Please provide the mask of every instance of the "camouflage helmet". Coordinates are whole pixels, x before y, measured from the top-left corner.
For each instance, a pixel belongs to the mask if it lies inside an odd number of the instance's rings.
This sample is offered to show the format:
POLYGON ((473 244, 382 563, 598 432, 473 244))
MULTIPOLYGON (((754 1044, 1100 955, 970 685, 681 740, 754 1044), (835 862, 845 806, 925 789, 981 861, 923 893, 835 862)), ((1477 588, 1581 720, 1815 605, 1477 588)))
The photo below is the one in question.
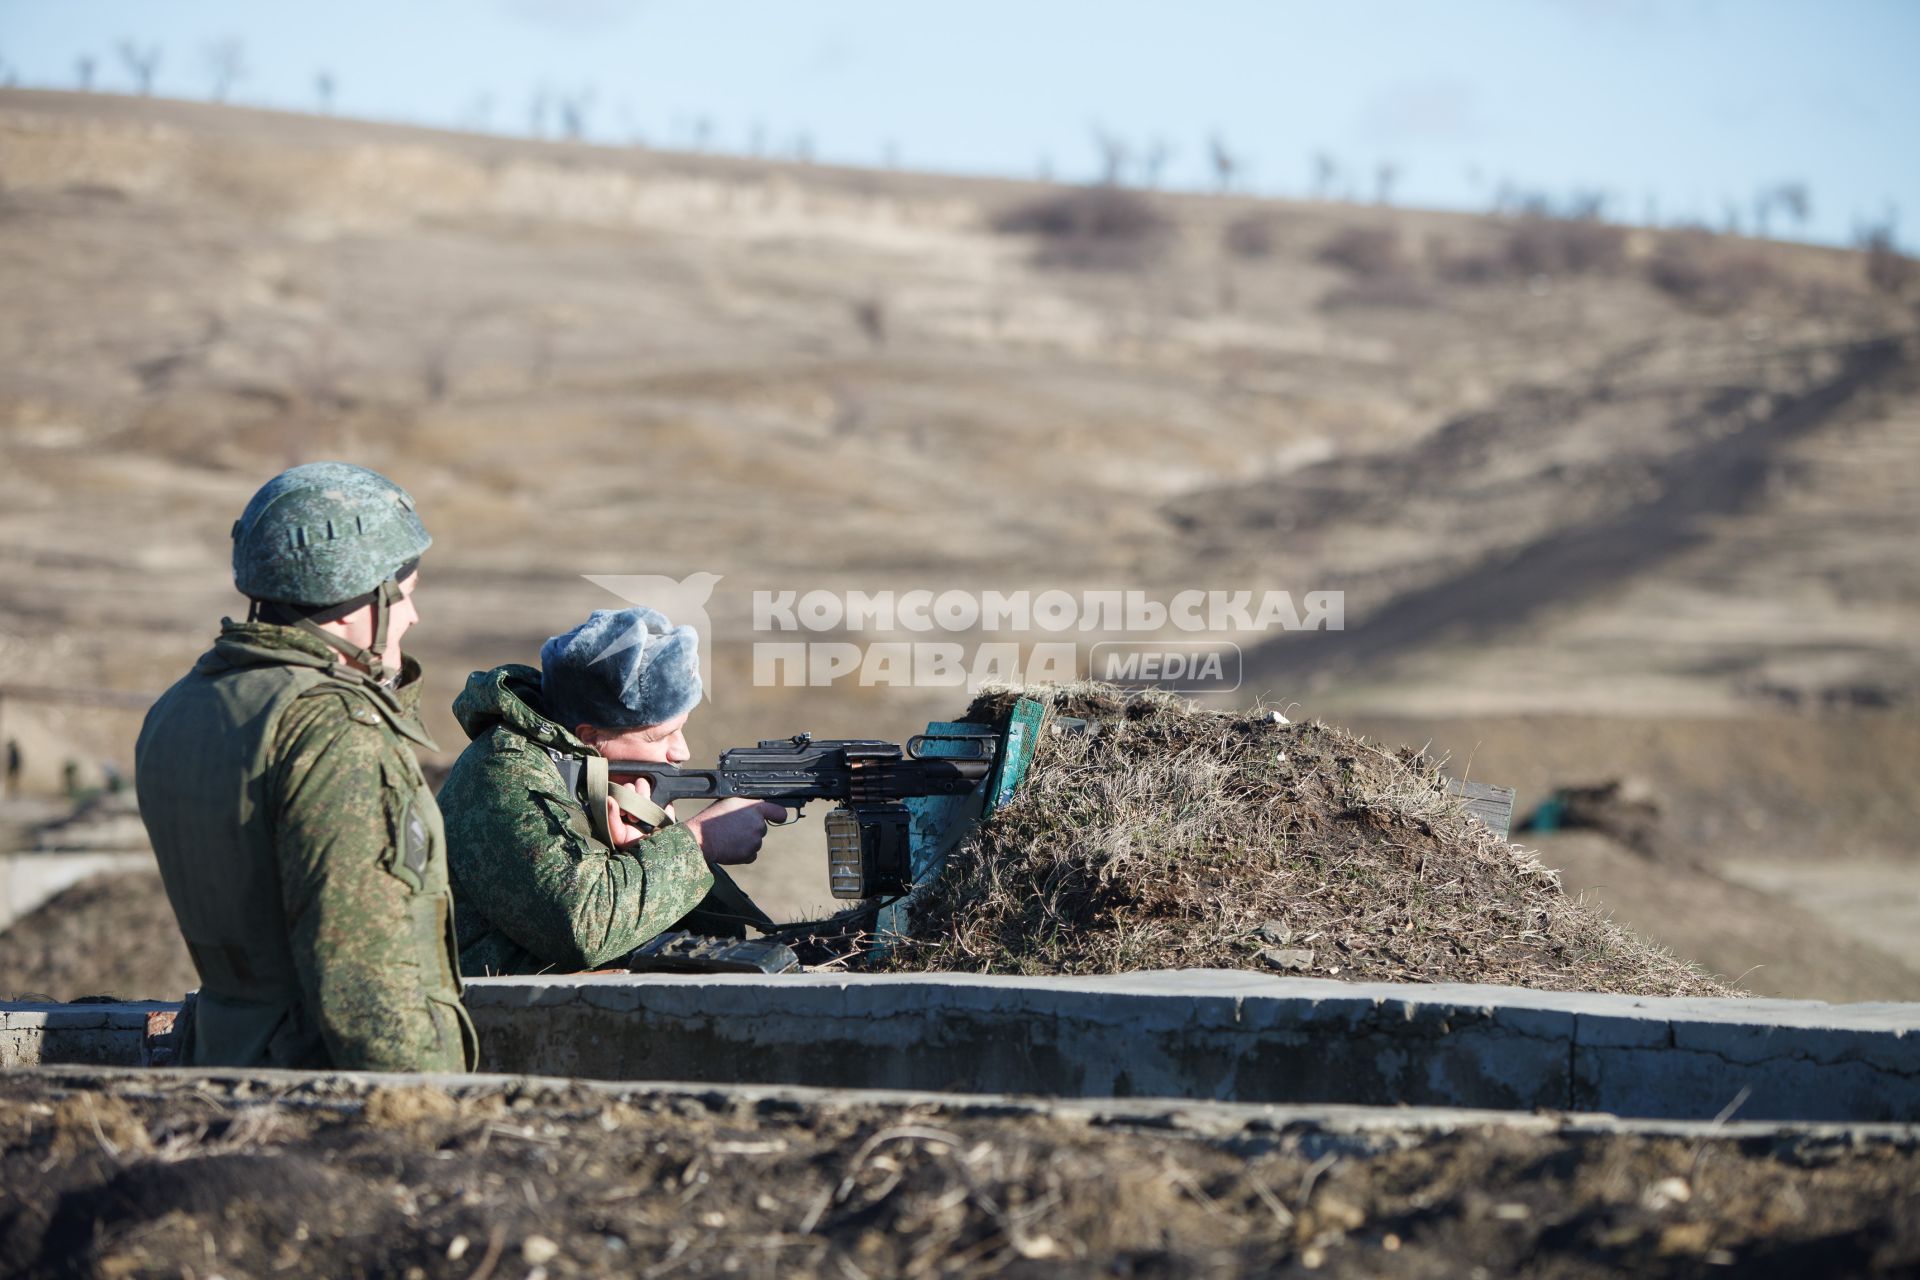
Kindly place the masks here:
POLYGON ((373 592, 422 554, 432 544, 407 492, 382 475, 361 467, 336 461, 298 465, 276 476, 256 492, 232 530, 234 585, 253 600, 312 606, 336 605, 373 592))

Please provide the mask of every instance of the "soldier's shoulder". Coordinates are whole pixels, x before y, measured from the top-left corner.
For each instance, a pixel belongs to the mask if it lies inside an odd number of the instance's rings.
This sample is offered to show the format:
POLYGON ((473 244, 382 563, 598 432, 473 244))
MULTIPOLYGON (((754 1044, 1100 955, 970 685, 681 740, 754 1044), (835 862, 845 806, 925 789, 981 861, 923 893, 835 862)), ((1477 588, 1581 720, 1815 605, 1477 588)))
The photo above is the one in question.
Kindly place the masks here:
POLYGON ((284 715, 309 724, 334 721, 366 727, 377 727, 385 722, 373 692, 361 685, 349 681, 322 677, 309 683, 296 693, 284 715))
POLYGON ((557 769, 544 746, 503 727, 496 726, 473 740, 463 752, 457 765, 489 777, 512 777, 518 780, 539 781, 558 778, 557 769))
POLYGON ((472 739, 456 761, 441 791, 453 808, 507 805, 518 808, 528 804, 532 794, 544 794, 559 800, 566 792, 560 773, 543 746, 509 730, 497 726, 472 739))
POLYGON ((393 734, 382 727, 386 723, 371 693, 347 681, 324 678, 307 683, 284 702, 278 717, 274 735, 280 751, 299 757, 349 750, 366 756, 370 760, 395 754, 399 745, 393 734))

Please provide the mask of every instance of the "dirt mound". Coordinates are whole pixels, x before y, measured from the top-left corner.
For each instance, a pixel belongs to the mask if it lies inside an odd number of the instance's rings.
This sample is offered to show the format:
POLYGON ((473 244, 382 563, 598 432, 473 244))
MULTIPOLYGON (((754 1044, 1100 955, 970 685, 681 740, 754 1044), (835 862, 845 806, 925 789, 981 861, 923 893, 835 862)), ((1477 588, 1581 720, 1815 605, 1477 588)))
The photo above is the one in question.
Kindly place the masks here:
POLYGON ((128 999, 176 999, 199 984, 157 871, 96 876, 62 891, 0 933, 0 996, 44 995, 60 1000, 108 994, 128 999))
POLYGON ((1722 984, 1627 933, 1562 891, 1555 874, 1484 827, 1446 790, 1436 761, 1410 752, 1391 753, 1324 723, 1288 724, 1269 711, 1213 712, 1168 695, 1076 685, 988 691, 969 712, 971 718, 1001 716, 1022 693, 1048 704, 1051 714, 1021 792, 957 850, 892 963, 903 969, 1090 974, 1176 966, 1272 969, 1354 980, 1497 983, 1541 989, 1661 994, 1731 994, 1722 984), (1094 732, 1058 732, 1060 715, 1090 719, 1094 732))
POLYGON ((1496 1275, 1696 1275, 1719 1265, 1749 1275, 1909 1273, 1920 1259, 1920 1159, 1909 1136, 1741 1132, 1678 1137, 1564 1128, 1543 1121, 1360 1133, 1282 1117, 1213 1116, 1198 1108, 1126 1115, 1089 1102, 1066 1106, 875 1101, 492 1081, 453 1085, 458 1107, 405 1126, 369 1122, 368 1084, 325 1075, 300 1084, 194 1076, 30 1072, 0 1077, 0 1253, 23 1275, 531 1275, 737 1274, 749 1276, 1247 1275, 1294 1267, 1393 1277, 1457 1275, 1471 1262, 1496 1275), (145 1127, 152 1149, 103 1148, 79 1099, 145 1127))

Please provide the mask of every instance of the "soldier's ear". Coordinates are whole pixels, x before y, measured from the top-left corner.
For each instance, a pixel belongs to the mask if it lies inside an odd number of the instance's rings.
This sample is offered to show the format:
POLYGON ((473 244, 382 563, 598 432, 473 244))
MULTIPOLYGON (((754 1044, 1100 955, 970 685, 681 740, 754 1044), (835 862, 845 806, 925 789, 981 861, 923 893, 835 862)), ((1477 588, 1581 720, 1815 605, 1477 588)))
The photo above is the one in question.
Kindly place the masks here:
POLYGON ((600 730, 595 726, 582 723, 575 726, 573 731, 576 737, 588 745, 596 745, 601 736, 600 730))

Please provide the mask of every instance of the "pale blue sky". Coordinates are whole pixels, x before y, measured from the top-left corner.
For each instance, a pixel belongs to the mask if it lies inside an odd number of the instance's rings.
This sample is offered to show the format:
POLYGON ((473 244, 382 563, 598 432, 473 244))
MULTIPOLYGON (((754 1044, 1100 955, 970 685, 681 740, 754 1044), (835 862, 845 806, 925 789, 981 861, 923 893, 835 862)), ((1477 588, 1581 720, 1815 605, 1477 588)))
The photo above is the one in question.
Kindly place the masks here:
POLYGON ((1723 221, 1729 200, 1748 208, 1759 186, 1802 180, 1814 198, 1809 238, 1847 242, 1860 222, 1906 211, 1899 239, 1912 246, 1920 216, 1920 0, 1192 0, 1180 5, 1122 0, 974 0, 961 6, 872 0, 348 0, 301 4, 235 0, 0 0, 0 65, 23 84, 72 87, 79 56, 94 55, 98 88, 124 91, 132 82, 114 47, 123 37, 163 47, 157 91, 204 98, 211 82, 206 49, 225 38, 241 41, 246 69, 235 102, 311 110, 317 71, 334 74, 340 114, 525 133, 536 94, 595 92, 586 119, 590 138, 684 146, 703 117, 718 150, 789 149, 804 134, 820 159, 874 165, 891 151, 908 167, 1032 176, 1044 162, 1062 179, 1094 175, 1096 125, 1143 151, 1157 138, 1170 145, 1169 185, 1204 185, 1207 138, 1217 131, 1248 164, 1253 189, 1296 197, 1309 190, 1317 151, 1334 156, 1370 196, 1381 163, 1399 167, 1398 203, 1483 208, 1503 181, 1565 195, 1579 187, 1607 190, 1615 216, 1723 221))

